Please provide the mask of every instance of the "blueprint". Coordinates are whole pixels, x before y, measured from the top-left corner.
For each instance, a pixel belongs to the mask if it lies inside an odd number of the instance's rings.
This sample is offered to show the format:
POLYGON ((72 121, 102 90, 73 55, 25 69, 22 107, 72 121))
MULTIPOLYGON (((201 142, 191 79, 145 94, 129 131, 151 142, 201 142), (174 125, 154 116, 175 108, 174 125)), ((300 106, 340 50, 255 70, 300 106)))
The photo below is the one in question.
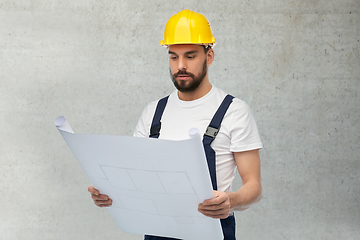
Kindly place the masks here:
POLYGON ((201 138, 196 129, 191 129, 189 133, 189 140, 175 141, 156 139, 109 135, 80 134, 74 133, 64 117, 58 117, 55 122, 56 126, 94 187, 102 194, 108 195, 113 201, 113 205, 108 209, 122 231, 134 233, 170 237, 189 240, 205 239, 210 240, 223 240, 221 225, 219 220, 206 217, 197 211, 198 204, 206 200, 214 197, 205 155, 202 145, 201 138))

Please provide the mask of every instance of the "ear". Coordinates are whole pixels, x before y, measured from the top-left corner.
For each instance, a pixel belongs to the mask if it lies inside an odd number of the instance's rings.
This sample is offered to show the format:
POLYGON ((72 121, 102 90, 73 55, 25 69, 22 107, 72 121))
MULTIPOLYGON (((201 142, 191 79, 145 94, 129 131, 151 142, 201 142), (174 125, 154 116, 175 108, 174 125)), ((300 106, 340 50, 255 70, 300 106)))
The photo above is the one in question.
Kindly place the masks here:
POLYGON ((207 62, 207 66, 210 66, 212 63, 213 62, 215 53, 214 52, 212 48, 211 49, 210 48, 206 54, 207 62))

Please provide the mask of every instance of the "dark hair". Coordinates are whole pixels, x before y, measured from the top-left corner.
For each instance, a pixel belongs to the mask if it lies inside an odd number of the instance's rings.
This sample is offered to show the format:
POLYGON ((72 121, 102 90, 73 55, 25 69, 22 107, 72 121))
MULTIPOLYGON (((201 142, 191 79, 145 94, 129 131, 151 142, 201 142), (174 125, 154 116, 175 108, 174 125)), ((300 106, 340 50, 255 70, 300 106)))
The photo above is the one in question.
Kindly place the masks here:
POLYGON ((202 45, 204 49, 205 54, 211 49, 211 45, 207 45, 206 47, 206 45, 202 45))

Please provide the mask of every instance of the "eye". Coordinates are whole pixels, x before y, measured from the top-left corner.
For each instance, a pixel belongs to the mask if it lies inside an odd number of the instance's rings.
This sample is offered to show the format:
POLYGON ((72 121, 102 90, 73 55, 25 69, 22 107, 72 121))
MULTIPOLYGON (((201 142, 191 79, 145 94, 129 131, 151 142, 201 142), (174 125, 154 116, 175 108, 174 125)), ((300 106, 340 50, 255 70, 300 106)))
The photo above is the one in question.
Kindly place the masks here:
POLYGON ((192 59, 196 56, 194 55, 187 55, 186 57, 189 59, 192 59))
POLYGON ((177 58, 177 56, 171 55, 169 56, 171 60, 176 60, 177 58))

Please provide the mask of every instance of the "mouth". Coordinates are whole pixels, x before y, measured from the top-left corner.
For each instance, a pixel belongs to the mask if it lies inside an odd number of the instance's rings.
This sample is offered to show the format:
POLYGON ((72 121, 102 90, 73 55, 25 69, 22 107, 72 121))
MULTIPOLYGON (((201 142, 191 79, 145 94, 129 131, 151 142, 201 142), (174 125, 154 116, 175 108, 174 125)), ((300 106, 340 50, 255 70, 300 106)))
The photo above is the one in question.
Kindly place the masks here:
POLYGON ((179 80, 184 80, 182 81, 190 79, 190 76, 188 75, 179 75, 175 78, 179 80))

